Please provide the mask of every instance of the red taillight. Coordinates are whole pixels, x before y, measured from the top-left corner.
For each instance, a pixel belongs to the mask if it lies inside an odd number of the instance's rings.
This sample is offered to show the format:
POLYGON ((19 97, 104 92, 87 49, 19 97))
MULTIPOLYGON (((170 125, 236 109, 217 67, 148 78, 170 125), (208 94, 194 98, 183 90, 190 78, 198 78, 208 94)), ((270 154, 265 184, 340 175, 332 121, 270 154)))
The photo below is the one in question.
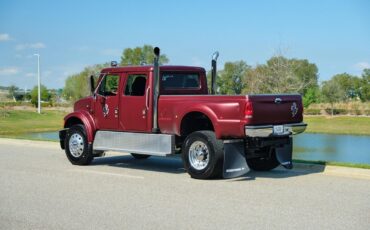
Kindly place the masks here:
POLYGON ((245 110, 245 117, 248 118, 252 118, 253 116, 253 106, 251 101, 246 101, 245 110))

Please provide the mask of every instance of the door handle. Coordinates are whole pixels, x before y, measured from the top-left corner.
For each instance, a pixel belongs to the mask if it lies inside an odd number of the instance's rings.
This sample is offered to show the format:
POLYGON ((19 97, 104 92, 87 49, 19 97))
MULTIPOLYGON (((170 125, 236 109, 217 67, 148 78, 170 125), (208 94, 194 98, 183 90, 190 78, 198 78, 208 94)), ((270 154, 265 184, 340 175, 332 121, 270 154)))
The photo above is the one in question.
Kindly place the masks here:
POLYGON ((150 87, 148 87, 146 91, 146 98, 145 105, 147 110, 149 110, 149 97, 150 87))
POLYGON ((115 118, 118 118, 118 108, 117 106, 114 110, 115 118))

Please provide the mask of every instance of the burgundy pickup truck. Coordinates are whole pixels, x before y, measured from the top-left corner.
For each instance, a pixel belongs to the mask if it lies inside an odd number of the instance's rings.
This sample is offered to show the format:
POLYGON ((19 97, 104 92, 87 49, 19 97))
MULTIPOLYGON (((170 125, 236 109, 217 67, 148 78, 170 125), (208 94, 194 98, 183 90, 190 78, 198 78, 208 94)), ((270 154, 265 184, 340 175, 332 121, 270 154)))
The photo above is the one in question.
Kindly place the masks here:
POLYGON ((303 132, 306 128, 302 114, 303 110, 301 96, 297 94, 271 95, 250 95, 230 96, 214 95, 216 64, 217 57, 212 60, 212 76, 211 91, 207 86, 206 72, 204 68, 183 66, 158 66, 159 49, 155 48, 154 66, 132 66, 120 67, 114 66, 102 70, 95 87, 94 78, 90 77, 92 95, 75 102, 74 111, 65 117, 64 129, 59 132, 61 148, 65 150, 67 156, 72 164, 81 165, 89 164, 96 157, 104 155, 104 151, 116 151, 127 152, 137 159, 143 159, 153 156, 166 156, 181 153, 185 169, 193 178, 202 179, 225 177, 230 178, 242 175, 251 170, 270 170, 280 165, 288 169, 292 167, 292 135, 303 132))

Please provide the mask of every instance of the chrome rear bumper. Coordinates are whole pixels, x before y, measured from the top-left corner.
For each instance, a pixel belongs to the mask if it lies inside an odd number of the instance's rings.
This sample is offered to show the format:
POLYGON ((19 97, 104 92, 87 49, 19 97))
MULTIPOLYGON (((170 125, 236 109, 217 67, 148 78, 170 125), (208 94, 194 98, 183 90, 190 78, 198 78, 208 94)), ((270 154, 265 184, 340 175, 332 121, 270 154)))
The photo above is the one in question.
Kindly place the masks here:
POLYGON ((245 126, 245 135, 248 137, 263 137, 276 136, 295 135, 304 132, 307 126, 308 125, 302 122, 303 123, 300 123, 286 124, 280 125, 283 127, 282 132, 278 133, 274 132, 274 125, 269 125, 249 126, 245 126))

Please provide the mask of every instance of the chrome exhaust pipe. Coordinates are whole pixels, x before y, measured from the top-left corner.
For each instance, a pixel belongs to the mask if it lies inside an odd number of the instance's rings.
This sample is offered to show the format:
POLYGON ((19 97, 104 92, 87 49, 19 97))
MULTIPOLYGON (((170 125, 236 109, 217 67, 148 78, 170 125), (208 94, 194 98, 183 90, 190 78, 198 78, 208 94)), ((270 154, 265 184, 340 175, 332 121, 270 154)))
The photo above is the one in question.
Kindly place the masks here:
POLYGON ((155 133, 159 133, 158 122, 158 108, 159 88, 159 77, 160 79, 159 72, 159 65, 160 49, 157 47, 155 47, 153 51, 155 56, 154 59, 153 78, 154 76, 153 83, 153 102, 153 125, 152 132, 155 133))
POLYGON ((212 55, 212 59, 211 66, 212 64, 211 77, 211 93, 213 96, 216 92, 216 83, 217 67, 217 61, 219 54, 219 52, 217 51, 212 55))

